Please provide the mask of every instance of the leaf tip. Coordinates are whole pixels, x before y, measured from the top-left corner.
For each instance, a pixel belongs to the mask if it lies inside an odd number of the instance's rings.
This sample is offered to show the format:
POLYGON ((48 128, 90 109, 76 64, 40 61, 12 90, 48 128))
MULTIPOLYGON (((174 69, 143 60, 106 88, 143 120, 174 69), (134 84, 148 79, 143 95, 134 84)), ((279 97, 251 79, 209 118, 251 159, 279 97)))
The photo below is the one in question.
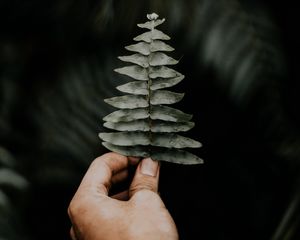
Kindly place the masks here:
POLYGON ((156 20, 159 16, 159 15, 155 13, 150 13, 152 14, 147 14, 147 18, 150 20, 156 20))
POLYGON ((202 143, 201 143, 197 141, 195 141, 195 146, 194 144, 195 148, 199 148, 202 147, 202 143))
POLYGON ((105 140, 103 138, 103 133, 99 133, 98 136, 101 140, 105 140))
MULTIPOLYGON (((117 68, 112 71, 119 73, 120 72, 120 68, 117 68)), ((119 58, 119 57, 118 56, 118 58, 119 58)))

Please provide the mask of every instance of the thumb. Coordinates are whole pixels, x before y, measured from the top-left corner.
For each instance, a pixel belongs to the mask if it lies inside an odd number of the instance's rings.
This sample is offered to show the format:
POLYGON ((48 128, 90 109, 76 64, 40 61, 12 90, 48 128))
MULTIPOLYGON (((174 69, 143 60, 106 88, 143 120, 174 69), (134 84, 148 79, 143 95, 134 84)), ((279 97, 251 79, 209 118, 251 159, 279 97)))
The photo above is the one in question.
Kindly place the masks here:
POLYGON ((135 175, 129 189, 129 197, 131 198, 133 195, 142 190, 149 190, 153 192, 157 193, 158 189, 159 177, 159 171, 160 167, 158 161, 155 161, 150 158, 144 158, 139 164, 136 170, 135 175))

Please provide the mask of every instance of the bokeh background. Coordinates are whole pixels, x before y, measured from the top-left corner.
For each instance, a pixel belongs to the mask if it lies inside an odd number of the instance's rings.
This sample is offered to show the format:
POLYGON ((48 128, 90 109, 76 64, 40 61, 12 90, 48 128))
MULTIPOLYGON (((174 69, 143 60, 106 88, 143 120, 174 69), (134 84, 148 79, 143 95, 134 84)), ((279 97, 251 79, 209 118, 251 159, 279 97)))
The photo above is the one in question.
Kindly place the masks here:
POLYGON ((70 224, 67 215, 67 206, 90 162, 96 157, 106 152, 97 136, 98 132, 103 131, 102 118, 114 109, 103 103, 103 99, 119 94, 115 87, 126 80, 111 70, 122 65, 117 56, 127 54, 123 47, 133 43, 132 38, 144 31, 137 28, 136 23, 146 22, 146 13, 155 12, 168 20, 159 28, 171 36, 170 44, 177 50, 171 56, 181 60, 176 69, 187 77, 176 89, 186 93, 184 100, 177 107, 194 115, 196 126, 188 135, 204 143, 203 148, 195 152, 205 160, 205 164, 200 166, 185 166, 163 163, 160 186, 161 195, 174 218, 182 239, 215 239, 219 240, 250 239, 294 240, 300 238, 300 122, 299 105, 300 101, 299 66, 299 9, 296 2, 288 1, 283 2, 242 0, 68 0, 0 0, 0 240, 68 239, 70 224))

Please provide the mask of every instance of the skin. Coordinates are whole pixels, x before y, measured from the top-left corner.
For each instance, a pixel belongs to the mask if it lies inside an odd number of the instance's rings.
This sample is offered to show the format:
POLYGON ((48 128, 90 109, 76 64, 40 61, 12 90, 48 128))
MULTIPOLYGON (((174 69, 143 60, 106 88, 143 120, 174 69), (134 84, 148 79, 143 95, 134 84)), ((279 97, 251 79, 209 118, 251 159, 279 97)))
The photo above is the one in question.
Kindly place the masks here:
POLYGON ((99 157, 93 161, 82 181, 68 208, 68 213, 72 223, 71 234, 72 240, 135 240, 139 239, 148 240, 178 240, 178 235, 177 230, 174 222, 172 218, 158 194, 159 173, 160 169, 158 162, 154 161, 149 158, 140 161, 136 158, 127 157, 114 153, 109 153, 99 157), (113 196, 109 196, 109 190, 112 185, 125 180, 128 176, 128 165, 137 165, 136 172, 129 189, 113 196))

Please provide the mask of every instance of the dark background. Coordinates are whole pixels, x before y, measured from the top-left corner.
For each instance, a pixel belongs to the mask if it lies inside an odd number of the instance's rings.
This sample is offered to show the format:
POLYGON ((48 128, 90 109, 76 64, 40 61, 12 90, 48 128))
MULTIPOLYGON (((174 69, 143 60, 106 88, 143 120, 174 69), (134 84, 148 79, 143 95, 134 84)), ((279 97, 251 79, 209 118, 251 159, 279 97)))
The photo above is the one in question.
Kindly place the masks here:
POLYGON ((133 43, 132 38, 142 32, 135 25, 146 21, 146 14, 154 11, 167 19, 160 29, 171 36, 170 44, 176 49, 171 56, 182 60, 175 68, 186 76, 185 80, 173 89, 187 94, 177 108, 193 114, 196 126, 188 135, 204 143, 203 147, 195 153, 205 160, 205 164, 198 166, 184 166, 167 163, 162 164, 160 188, 161 195, 175 220, 182 239, 299 239, 300 220, 299 201, 300 130, 299 99, 299 10, 294 2, 220 0, 128 1, 46 0, 1 0, 0 8, 0 238, 9 239, 68 239, 70 224, 66 213, 68 204, 89 164, 94 158, 106 152, 97 136, 98 132, 103 131, 101 118, 113 110, 102 99, 119 94, 114 87, 127 80, 111 71, 123 64, 115 57, 127 54, 123 47, 133 43))

